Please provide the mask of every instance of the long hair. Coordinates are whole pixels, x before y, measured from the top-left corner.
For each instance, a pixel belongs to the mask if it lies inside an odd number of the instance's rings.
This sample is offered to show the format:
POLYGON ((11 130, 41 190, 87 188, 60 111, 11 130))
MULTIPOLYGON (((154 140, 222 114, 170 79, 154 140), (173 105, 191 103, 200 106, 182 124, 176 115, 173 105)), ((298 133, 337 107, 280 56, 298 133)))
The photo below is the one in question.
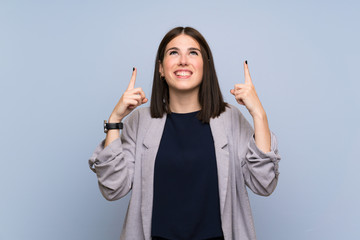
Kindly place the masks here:
POLYGON ((197 116, 198 119, 205 123, 209 123, 210 119, 217 117, 223 112, 228 105, 224 102, 219 85, 217 76, 211 51, 205 39, 196 29, 189 27, 176 27, 167 33, 162 40, 159 46, 156 57, 155 64, 153 83, 150 107, 151 115, 154 118, 162 118, 164 113, 171 113, 169 105, 169 89, 168 85, 164 79, 163 80, 159 71, 159 67, 163 62, 165 50, 168 43, 176 37, 182 34, 188 35, 194 39, 199 43, 203 62, 203 78, 200 85, 198 98, 201 106, 201 110, 197 116))

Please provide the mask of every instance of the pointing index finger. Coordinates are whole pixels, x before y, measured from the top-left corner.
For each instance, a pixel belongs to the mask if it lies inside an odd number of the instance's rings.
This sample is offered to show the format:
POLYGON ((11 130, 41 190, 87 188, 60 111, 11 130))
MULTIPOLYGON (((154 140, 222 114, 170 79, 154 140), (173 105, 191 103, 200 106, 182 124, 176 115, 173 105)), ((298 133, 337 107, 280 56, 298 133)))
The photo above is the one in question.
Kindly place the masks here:
POLYGON ((247 61, 247 59, 244 63, 244 67, 245 81, 246 84, 250 84, 250 83, 252 84, 251 76, 250 75, 248 66, 247 61))
POLYGON ((135 86, 136 79, 137 69, 134 67, 133 69, 132 76, 129 83, 127 90, 130 90, 134 88, 135 86))

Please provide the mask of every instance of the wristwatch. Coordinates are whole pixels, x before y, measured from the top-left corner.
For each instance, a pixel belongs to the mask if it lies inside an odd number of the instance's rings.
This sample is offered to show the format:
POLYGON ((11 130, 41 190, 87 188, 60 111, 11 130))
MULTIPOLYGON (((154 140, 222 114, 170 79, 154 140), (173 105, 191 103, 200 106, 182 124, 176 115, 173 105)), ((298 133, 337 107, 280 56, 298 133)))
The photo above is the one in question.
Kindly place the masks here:
POLYGON ((107 130, 116 129, 123 129, 123 124, 122 122, 118 123, 107 123, 107 120, 104 120, 104 133, 106 133, 109 131, 107 130))

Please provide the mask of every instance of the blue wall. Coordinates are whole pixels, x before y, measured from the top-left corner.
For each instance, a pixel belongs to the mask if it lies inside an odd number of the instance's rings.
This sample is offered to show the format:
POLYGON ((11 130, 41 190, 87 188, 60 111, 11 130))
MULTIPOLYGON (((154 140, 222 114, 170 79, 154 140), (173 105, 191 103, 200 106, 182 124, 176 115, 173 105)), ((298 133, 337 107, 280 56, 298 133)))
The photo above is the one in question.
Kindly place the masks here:
MULTIPOLYGON (((150 96, 155 54, 159 41, 168 30, 178 25, 195 27, 206 37, 213 51, 217 72, 226 101, 236 104, 229 91, 233 85, 244 81, 242 62, 247 58, 254 85, 268 115, 270 127, 278 136, 282 160, 280 164, 280 179, 277 189, 270 197, 264 198, 250 193, 258 240, 275 239, 360 239, 358 204, 360 200, 358 175, 360 166, 358 152, 360 146, 359 79, 358 69, 360 53, 359 14, 360 6, 357 1, 225 1, 118 1, 38 1, 2 0, 0 4, 0 93, 1 115, 0 133, 1 155, 0 240, 119 239, 121 229, 129 197, 113 202, 107 202, 98 191, 96 176, 88 169, 87 161, 95 147, 103 139, 102 121, 107 118, 128 84, 133 66, 138 68, 137 84, 150 96)), ((251 118, 244 107, 238 105, 250 122, 251 118)))

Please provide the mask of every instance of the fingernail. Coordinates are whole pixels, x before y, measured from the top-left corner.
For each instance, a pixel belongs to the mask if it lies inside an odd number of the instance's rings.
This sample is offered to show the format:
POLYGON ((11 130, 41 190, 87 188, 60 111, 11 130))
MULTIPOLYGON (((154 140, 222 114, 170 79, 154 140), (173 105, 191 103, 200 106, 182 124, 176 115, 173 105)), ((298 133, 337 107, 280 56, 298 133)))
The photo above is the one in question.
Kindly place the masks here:
POLYGON ((133 72, 135 69, 135 67, 133 67, 133 72))
POLYGON ((248 64, 247 61, 248 60, 245 61, 246 65, 248 64))

